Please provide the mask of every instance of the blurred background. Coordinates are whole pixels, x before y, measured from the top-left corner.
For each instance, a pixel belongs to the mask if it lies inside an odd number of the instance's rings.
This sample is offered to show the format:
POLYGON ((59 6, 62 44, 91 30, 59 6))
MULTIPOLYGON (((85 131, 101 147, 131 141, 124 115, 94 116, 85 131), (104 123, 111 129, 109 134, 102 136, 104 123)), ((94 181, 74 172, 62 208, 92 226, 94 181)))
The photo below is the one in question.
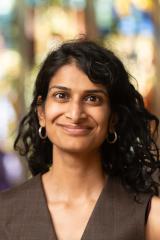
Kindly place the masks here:
POLYGON ((30 174, 25 161, 19 158, 13 150, 13 143, 17 130, 18 123, 27 110, 31 100, 33 84, 40 64, 42 62, 48 51, 55 48, 64 40, 76 38, 82 34, 86 34, 89 38, 97 41, 113 50, 122 60, 125 64, 127 68, 136 79, 138 83, 138 88, 145 100, 146 107, 160 118, 160 32, 160 0, 6 0, 0 2, 0 190, 10 188, 26 180, 30 174))

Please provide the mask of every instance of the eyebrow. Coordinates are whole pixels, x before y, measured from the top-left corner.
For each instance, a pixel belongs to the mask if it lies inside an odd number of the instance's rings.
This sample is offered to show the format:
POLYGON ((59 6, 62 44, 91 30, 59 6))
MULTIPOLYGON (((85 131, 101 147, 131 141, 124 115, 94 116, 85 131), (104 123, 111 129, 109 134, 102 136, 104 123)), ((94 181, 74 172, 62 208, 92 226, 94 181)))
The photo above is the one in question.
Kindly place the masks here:
MULTIPOLYGON (((83 91, 86 93, 101 93, 105 95, 107 95, 107 91, 106 91, 102 89, 91 89, 83 91)), ((49 89, 49 91, 52 89, 56 88, 57 89, 65 90, 70 92, 71 90, 72 89, 63 86, 55 85, 56 86, 51 86, 49 89)))

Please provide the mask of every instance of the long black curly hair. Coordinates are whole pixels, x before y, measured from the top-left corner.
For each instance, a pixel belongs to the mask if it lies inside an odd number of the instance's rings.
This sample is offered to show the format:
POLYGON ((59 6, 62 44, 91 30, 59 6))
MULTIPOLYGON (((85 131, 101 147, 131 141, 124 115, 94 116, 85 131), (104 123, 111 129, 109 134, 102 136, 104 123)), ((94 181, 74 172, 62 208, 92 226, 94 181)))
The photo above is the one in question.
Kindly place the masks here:
POLYGON ((160 172, 160 168, 159 151, 155 141, 155 138, 158 132, 158 128, 159 122, 157 117, 152 114, 145 108, 142 96, 135 88, 132 83, 132 77, 125 69, 124 65, 116 55, 111 51, 93 42, 86 39, 79 39, 63 43, 58 49, 51 52, 47 57, 41 67, 36 80, 33 96, 33 100, 31 104, 30 109, 26 116, 21 121, 18 134, 14 144, 14 149, 18 151, 20 155, 25 156, 28 162, 32 174, 34 175, 48 171, 52 163, 52 144, 49 139, 42 140, 38 135, 39 123, 36 109, 38 104, 44 104, 47 96, 49 83, 51 79, 59 68, 70 63, 74 60, 79 68, 88 76, 91 81, 97 84, 103 84, 109 95, 111 110, 117 115, 117 122, 115 128, 118 138, 115 144, 110 144, 105 140, 101 146, 102 156, 102 165, 107 174, 114 176, 119 177, 125 185, 135 192, 153 193, 158 195, 158 183, 154 179, 154 173, 160 172), (41 96, 41 103, 37 99, 41 96))

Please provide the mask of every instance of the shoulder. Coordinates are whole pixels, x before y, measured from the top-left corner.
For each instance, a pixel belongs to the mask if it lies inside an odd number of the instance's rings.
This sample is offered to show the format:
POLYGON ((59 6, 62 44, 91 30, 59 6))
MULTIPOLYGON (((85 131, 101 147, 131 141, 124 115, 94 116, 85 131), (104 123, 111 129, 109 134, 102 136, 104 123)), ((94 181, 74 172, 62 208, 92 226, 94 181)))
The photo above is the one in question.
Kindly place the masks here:
POLYGON ((27 194, 27 192, 31 192, 35 190, 35 186, 38 184, 40 176, 38 175, 36 176, 32 178, 31 178, 22 184, 11 189, 0 192, 0 203, 4 201, 2 200, 8 201, 6 200, 12 201, 10 200, 16 199, 21 196, 23 196, 27 194))
POLYGON ((160 232, 160 198, 155 196, 153 197, 152 198, 151 203, 151 207, 147 223, 146 228, 146 234, 147 240, 159 240, 160 232))
POLYGON ((21 185, 9 190, 4 191, 0 193, 0 208, 1 216, 5 217, 6 215, 10 215, 10 216, 15 213, 15 211, 17 212, 25 206, 23 205, 27 203, 25 202, 29 202, 29 200, 34 194, 34 192, 38 191, 38 187, 39 177, 37 174, 37 176, 30 179, 21 185))

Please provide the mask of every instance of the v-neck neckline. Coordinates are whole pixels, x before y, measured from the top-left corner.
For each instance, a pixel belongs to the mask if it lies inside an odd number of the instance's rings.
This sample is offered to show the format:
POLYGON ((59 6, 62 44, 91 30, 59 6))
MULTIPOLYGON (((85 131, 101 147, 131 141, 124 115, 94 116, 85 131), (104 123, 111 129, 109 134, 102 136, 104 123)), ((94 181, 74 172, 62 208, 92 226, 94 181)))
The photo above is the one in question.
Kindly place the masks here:
MULTIPOLYGON (((108 190, 109 180, 110 182, 110 177, 108 176, 106 181, 105 182, 103 187, 98 197, 91 213, 89 217, 86 225, 81 236, 80 240, 85 240, 91 224, 92 220, 96 215, 99 208, 102 204, 100 203, 103 201, 107 188, 108 190)), ((42 174, 39 174, 40 184, 41 189, 44 202, 45 206, 44 206, 47 212, 48 218, 49 220, 50 218, 50 223, 49 223, 52 227, 53 232, 53 236, 48 240, 59 240, 57 235, 53 220, 48 206, 47 199, 44 187, 42 180, 42 174)))
POLYGON ((108 185, 109 179, 109 175, 106 182, 105 180, 105 183, 100 193, 98 199, 97 197, 97 201, 96 201, 92 211, 90 215, 87 223, 81 236, 80 240, 85 240, 86 237, 91 224, 92 219, 96 216, 97 211, 101 205, 102 199, 103 201, 103 196, 105 195, 106 189, 108 185))

